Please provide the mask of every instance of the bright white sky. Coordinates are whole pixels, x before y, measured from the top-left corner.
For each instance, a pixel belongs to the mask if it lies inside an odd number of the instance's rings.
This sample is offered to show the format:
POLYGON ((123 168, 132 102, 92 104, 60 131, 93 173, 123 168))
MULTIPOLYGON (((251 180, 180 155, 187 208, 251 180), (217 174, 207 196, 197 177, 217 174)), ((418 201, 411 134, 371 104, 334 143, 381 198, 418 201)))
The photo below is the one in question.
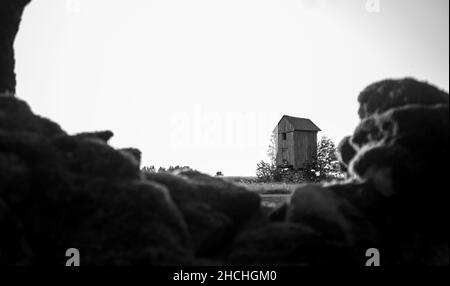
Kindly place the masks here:
POLYGON ((323 130, 319 135, 327 135, 337 142, 345 135, 352 133, 357 121, 357 94, 368 84, 384 78, 412 76, 429 81, 448 91, 449 81, 449 0, 380 0, 379 13, 366 10, 366 0, 140 0, 33 0, 26 10, 20 32, 15 42, 18 79, 17 95, 28 101, 35 112, 59 122, 69 133, 108 129, 116 133, 111 142, 114 147, 138 147, 143 153, 143 165, 186 165, 211 174, 221 170, 225 175, 254 175, 257 161, 265 159, 270 133, 283 114, 310 118, 323 130))

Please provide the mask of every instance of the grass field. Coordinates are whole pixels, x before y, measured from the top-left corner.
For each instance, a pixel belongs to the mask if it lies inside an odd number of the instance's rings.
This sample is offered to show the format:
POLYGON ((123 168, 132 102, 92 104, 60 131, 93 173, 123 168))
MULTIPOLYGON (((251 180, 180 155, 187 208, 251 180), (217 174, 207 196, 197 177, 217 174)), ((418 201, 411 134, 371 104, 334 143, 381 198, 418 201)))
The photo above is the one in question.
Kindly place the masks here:
POLYGON ((258 193, 262 195, 277 195, 275 194, 282 195, 288 195, 292 193, 297 187, 301 186, 301 184, 278 183, 250 183, 252 184, 244 183, 238 183, 236 184, 242 185, 249 189, 251 191, 257 192, 258 193))
POLYGON ((261 195, 262 201, 262 205, 271 208, 275 208, 281 205, 289 200, 290 196, 296 188, 303 184, 277 183, 264 183, 258 182, 256 177, 224 177, 224 179, 232 181, 237 184, 245 187, 251 191, 256 192, 261 195))
POLYGON ((267 207, 273 209, 278 207, 289 201, 290 195, 261 195, 261 202, 262 206, 267 207))
POLYGON ((243 183, 237 183, 244 186, 250 190, 256 192, 261 195, 262 205, 266 207, 275 208, 280 206, 289 200, 290 196, 296 188, 300 186, 300 184, 275 183, 253 183, 249 184, 243 183))

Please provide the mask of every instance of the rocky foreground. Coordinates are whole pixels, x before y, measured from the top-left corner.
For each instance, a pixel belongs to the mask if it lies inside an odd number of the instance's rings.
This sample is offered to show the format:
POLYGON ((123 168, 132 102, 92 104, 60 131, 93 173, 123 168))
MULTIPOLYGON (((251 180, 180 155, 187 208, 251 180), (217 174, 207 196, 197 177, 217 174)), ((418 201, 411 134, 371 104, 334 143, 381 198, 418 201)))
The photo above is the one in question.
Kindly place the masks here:
POLYGON ((72 247, 79 249, 83 265, 355 265, 364 266, 366 249, 374 247, 380 250, 383 265, 449 265, 447 215, 448 191, 449 95, 425 83, 411 79, 379 81, 365 89, 359 96, 361 121, 352 136, 344 138, 339 147, 339 156, 348 169, 350 180, 344 183, 307 185, 296 190, 288 204, 270 213, 262 209, 259 196, 237 185, 193 171, 186 171, 175 174, 164 173, 144 174, 139 169, 139 153, 136 149, 116 150, 107 144, 113 133, 109 131, 68 135, 58 124, 34 114, 24 101, 10 96, 0 96, 0 263, 8 265, 65 265, 65 250, 72 247))

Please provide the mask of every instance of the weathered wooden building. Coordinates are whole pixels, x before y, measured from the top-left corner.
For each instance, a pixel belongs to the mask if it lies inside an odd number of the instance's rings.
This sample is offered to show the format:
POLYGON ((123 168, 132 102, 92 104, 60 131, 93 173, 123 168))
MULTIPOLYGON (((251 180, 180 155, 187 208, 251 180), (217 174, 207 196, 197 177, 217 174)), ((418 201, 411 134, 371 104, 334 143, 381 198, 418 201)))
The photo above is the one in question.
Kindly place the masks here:
POLYGON ((317 154, 317 133, 322 130, 309 119, 295 117, 284 115, 279 122, 274 130, 275 138, 276 162, 277 166, 284 167, 291 167, 295 169, 302 168, 306 162, 312 160, 317 154))

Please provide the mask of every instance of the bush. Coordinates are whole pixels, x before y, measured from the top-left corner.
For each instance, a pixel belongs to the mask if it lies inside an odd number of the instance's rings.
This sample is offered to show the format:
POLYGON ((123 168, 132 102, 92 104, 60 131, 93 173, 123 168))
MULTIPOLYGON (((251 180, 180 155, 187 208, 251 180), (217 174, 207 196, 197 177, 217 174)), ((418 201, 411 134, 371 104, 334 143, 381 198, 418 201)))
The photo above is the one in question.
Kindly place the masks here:
POLYGON ((166 172, 173 172, 179 170, 194 170, 188 166, 178 166, 180 165, 173 166, 169 166, 167 169, 163 167, 159 167, 157 172, 154 165, 149 165, 151 166, 147 166, 143 167, 141 171, 147 173, 154 173, 159 172, 157 173, 166 172))
POLYGON ((280 173, 277 167, 273 164, 265 162, 261 160, 257 165, 256 163, 256 176, 260 182, 274 182, 280 181, 280 173))
POLYGON ((156 173, 156 170, 154 165, 150 165, 152 166, 145 166, 142 168, 142 172, 151 173, 156 173))
POLYGON ((340 165, 336 155, 336 148, 334 143, 329 137, 323 136, 318 143, 318 148, 317 159, 314 168, 317 173, 318 181, 328 181, 341 178, 343 176, 342 174, 340 165))

